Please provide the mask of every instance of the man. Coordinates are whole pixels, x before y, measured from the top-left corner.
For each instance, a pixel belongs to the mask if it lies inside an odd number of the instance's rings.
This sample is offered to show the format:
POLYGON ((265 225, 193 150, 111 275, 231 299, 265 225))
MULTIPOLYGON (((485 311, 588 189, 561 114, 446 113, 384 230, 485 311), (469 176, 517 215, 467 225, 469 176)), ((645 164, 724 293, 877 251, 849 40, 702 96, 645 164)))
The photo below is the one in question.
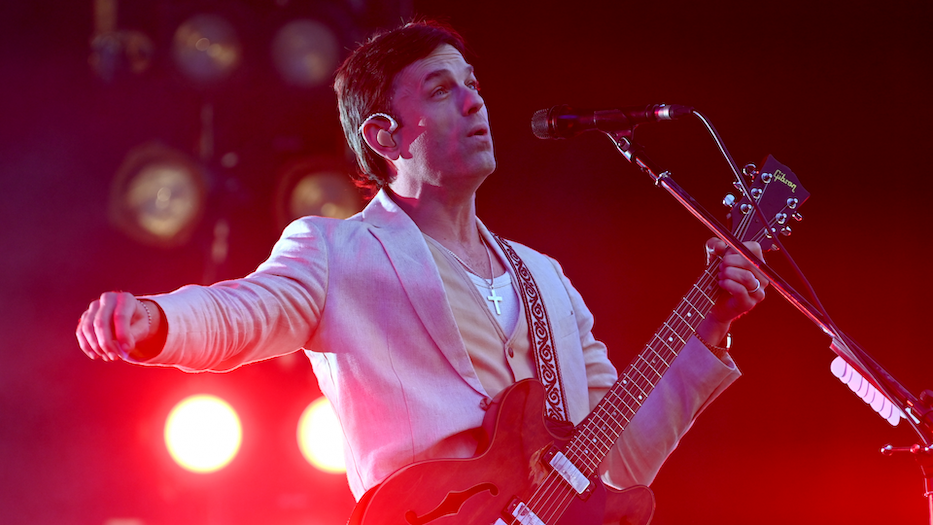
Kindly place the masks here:
MULTIPOLYGON (((76 333, 82 350, 90 357, 199 371, 220 371, 304 349, 322 388, 339 416, 345 436, 348 483, 357 499, 399 468, 423 459, 471 457, 477 453, 480 426, 492 398, 519 379, 536 377, 560 391, 557 415, 575 424, 582 420, 617 378, 604 347, 591 335, 592 316, 555 261, 519 244, 502 241, 488 232, 475 215, 475 192, 496 165, 484 102, 472 67, 464 58, 464 43, 455 32, 434 22, 411 23, 371 39, 346 59, 335 82, 344 130, 361 168, 360 182, 380 189, 365 211, 345 221, 307 217, 290 224, 267 261, 248 277, 206 287, 188 286, 166 295, 137 298, 127 293, 105 293, 84 312, 76 333), (529 326, 543 320, 555 358, 547 363, 529 326), (531 315, 529 288, 544 308, 531 315)), ((724 242, 711 240, 707 249, 724 255, 719 280, 724 293, 697 330, 698 339, 692 337, 603 464, 604 479, 617 487, 649 483, 699 412, 739 375, 730 357, 716 343, 726 338, 731 322, 763 299, 767 281, 737 253, 725 253, 724 242)))

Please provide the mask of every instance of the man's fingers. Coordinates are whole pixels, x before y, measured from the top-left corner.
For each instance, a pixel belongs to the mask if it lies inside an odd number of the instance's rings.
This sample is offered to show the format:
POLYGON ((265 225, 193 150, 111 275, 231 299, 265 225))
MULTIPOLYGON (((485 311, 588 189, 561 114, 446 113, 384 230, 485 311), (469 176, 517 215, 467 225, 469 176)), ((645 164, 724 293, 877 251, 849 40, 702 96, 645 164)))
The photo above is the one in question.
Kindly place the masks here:
POLYGON ((76 329, 76 338, 81 349, 89 358, 96 359, 98 355, 91 342, 88 338, 88 334, 86 333, 87 327, 86 319, 88 318, 88 311, 85 311, 80 318, 79 323, 76 329))
POLYGON ((762 292, 769 284, 768 280, 755 269, 736 266, 726 266, 721 270, 720 283, 732 293, 739 293, 743 290, 750 295, 762 292), (735 284, 732 286, 727 285, 730 281, 735 284))
POLYGON ((100 319, 101 315, 101 301, 97 300, 90 304, 87 310, 82 316, 82 321, 80 327, 80 335, 79 342, 82 338, 85 343, 85 351, 94 358, 100 357, 105 360, 109 360, 106 349, 102 346, 101 342, 102 332, 109 331, 109 323, 100 330, 97 328, 101 323, 100 319))
POLYGON ((132 325, 137 306, 137 300, 132 294, 120 292, 105 292, 98 300, 91 303, 86 311, 82 315, 76 333, 76 337, 83 352, 94 360, 98 357, 106 361, 112 361, 118 359, 134 346, 136 338, 133 334, 132 325))
POLYGON ((135 337, 133 333, 132 326, 133 321, 137 308, 137 299, 130 294, 119 294, 115 299, 113 322, 114 338, 117 349, 121 354, 125 354, 135 346, 135 337))
POLYGON ((103 351, 105 356, 111 359, 115 358, 117 354, 117 350, 114 331, 114 313, 116 306, 116 293, 110 292, 102 294, 98 302, 99 306, 94 314, 92 323, 98 346, 103 351))

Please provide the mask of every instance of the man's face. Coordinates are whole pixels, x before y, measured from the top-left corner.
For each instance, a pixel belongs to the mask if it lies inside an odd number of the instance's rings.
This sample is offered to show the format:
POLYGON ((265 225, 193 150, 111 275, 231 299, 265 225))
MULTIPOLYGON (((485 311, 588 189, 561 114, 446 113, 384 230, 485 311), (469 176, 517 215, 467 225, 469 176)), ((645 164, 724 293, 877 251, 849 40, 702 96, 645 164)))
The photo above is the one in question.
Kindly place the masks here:
POLYGON ((415 176, 430 184, 439 185, 465 179, 480 182, 494 170, 496 165, 486 109, 472 68, 454 47, 445 44, 440 46, 428 56, 409 65, 396 76, 391 104, 401 126, 394 136, 401 146, 401 158, 396 162, 400 176, 415 176))

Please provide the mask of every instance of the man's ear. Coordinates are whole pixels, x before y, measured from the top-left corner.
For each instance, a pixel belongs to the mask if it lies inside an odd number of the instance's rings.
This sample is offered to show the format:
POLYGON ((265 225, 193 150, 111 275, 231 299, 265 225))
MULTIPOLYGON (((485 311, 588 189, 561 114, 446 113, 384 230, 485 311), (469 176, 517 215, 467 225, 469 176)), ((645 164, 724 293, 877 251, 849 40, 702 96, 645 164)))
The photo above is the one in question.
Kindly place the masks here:
POLYGON ((398 147, 393 134, 398 128, 398 124, 396 120, 389 115, 382 113, 375 113, 367 118, 360 126, 360 132, 363 139, 370 148, 379 155, 389 160, 396 160, 399 156, 398 147))

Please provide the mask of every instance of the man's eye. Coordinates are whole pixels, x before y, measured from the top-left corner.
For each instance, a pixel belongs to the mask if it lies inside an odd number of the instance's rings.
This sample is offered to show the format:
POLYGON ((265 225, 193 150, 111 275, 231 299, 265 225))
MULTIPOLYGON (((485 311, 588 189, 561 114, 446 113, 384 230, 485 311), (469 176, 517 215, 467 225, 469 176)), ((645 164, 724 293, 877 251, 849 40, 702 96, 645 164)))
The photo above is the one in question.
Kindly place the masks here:
POLYGON ((474 80, 467 83, 467 86, 472 89, 478 92, 481 90, 480 84, 479 82, 474 80))
POLYGON ((439 96, 443 95, 447 93, 447 89, 444 87, 438 87, 433 90, 431 94, 433 96, 439 96))

